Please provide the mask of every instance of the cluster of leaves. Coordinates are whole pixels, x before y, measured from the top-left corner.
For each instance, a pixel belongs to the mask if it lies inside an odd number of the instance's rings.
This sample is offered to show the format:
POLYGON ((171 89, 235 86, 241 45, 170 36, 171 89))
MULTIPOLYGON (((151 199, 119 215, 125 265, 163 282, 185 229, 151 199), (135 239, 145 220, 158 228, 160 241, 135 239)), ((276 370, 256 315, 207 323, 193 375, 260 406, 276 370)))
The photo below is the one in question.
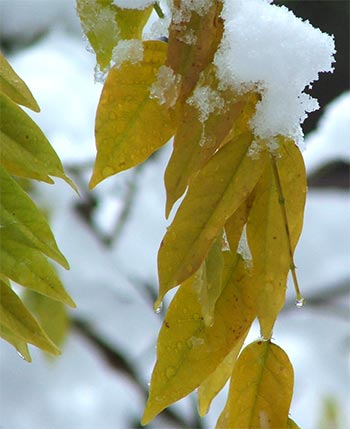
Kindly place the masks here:
POLYGON ((67 321, 64 303, 74 307, 74 303, 65 290, 54 268, 47 259, 50 258, 65 268, 69 268, 68 263, 60 251, 48 224, 44 216, 20 185, 22 180, 33 179, 53 184, 52 176, 61 178, 74 187, 69 178, 65 175, 60 161, 55 152, 38 126, 18 105, 25 106, 36 112, 40 111, 39 107, 25 83, 18 76, 0 52, 0 133, 1 137, 0 154, 0 308, 1 315, 0 324, 0 336, 13 345, 24 359, 31 360, 28 348, 28 342, 49 353, 56 355, 60 353, 57 345, 61 341, 67 321), (23 300, 16 294, 11 285, 11 281, 27 288, 23 300))
MULTIPOLYGON (((174 137, 173 151, 165 173, 167 199, 165 215, 169 216, 175 202, 184 197, 161 243, 158 256, 159 294, 155 307, 160 305, 165 294, 174 287, 179 287, 166 313, 157 343, 157 361, 152 375, 149 397, 142 421, 145 425, 169 405, 198 388, 199 411, 202 416, 206 414, 213 399, 226 383, 231 380, 227 403, 217 423, 217 428, 254 427, 297 428, 288 416, 293 390, 293 369, 286 353, 271 340, 273 327, 285 300, 287 277, 291 270, 299 299, 293 255, 302 228, 306 189, 305 169, 302 157, 294 142, 279 135, 273 143, 256 139, 249 126, 260 94, 252 92, 239 95, 229 88, 223 88, 217 78, 213 57, 220 43, 224 27, 220 14, 223 3, 213 0, 204 8, 190 8, 181 14, 188 2, 174 0, 168 43, 157 40, 142 41, 143 59, 138 61, 126 56, 121 64, 111 68, 106 79, 97 110, 95 126, 97 157, 90 185, 91 189, 109 176, 139 164, 174 137), (260 323, 262 338, 241 349, 251 325, 256 317, 260 323)), ((142 28, 150 13, 149 8, 142 11, 122 10, 107 0, 77 0, 77 7, 85 33, 94 49, 101 69, 110 64, 113 47, 126 35, 122 28, 129 28, 127 39, 140 39, 142 28), (110 27, 116 28, 112 41, 110 27), (121 15, 124 27, 119 28, 121 15)))
MULTIPOLYGON (((168 43, 160 41, 142 41, 143 59, 136 62, 127 56, 122 64, 110 69, 101 96, 96 116, 96 135, 97 157, 90 185, 91 189, 107 177, 143 162, 174 136, 173 152, 165 173, 165 183, 167 196, 166 215, 170 214, 175 201, 185 195, 161 243, 158 256, 159 294, 155 307, 160 305, 165 294, 174 287, 179 287, 166 313, 158 339, 157 360, 152 377, 149 397, 142 421, 145 425, 165 408, 198 388, 199 413, 205 416, 213 399, 230 378, 231 382, 226 405, 217 423, 218 428, 252 427, 297 428, 288 416, 293 389, 293 369, 286 353, 271 340, 273 326, 285 300, 287 277, 291 270, 299 299, 293 255, 302 227, 306 188, 305 170, 302 157, 294 142, 279 135, 273 144, 256 138, 248 125, 260 96, 253 92, 238 94, 229 88, 222 89, 217 78, 213 58, 223 35, 223 23, 220 17, 222 2, 212 0, 205 10, 189 10, 181 16, 182 0, 174 0, 168 43), (262 338, 241 349, 251 325, 256 317, 260 323, 262 338)), ((151 10, 122 10, 107 0, 78 0, 77 4, 83 28, 95 52, 101 69, 110 64, 113 48, 121 38, 138 39, 151 10), (114 36, 107 30, 115 27, 114 36), (123 26, 118 31, 121 15, 123 26), (131 29, 126 35, 123 28, 131 29)))

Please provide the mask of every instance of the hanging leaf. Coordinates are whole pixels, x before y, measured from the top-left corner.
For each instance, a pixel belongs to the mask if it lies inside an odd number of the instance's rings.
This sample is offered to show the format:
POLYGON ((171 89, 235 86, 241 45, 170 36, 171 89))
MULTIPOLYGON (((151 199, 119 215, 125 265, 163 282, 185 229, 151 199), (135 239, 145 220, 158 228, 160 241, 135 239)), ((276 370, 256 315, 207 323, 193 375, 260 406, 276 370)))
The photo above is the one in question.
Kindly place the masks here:
POLYGON ((48 176, 55 176, 63 179, 71 186, 76 189, 74 185, 71 181, 65 174, 61 163, 57 155, 40 129, 30 117, 19 107, 5 95, 0 93, 0 135, 1 139, 0 152, 0 163, 11 174, 22 177, 30 178, 50 183, 54 181, 48 176))
POLYGON ((184 101, 195 87, 200 74, 213 59, 222 37, 223 31, 223 21, 220 16, 223 2, 219 1, 210 0, 204 7, 192 8, 184 0, 174 0, 172 19, 169 30, 169 47, 166 64, 174 70, 175 74, 180 74, 182 78, 182 83, 179 97, 181 101, 184 101))
POLYGON ((32 360, 29 351, 27 343, 25 341, 18 337, 11 331, 3 325, 0 320, 0 337, 2 338, 6 341, 14 346, 17 351, 18 354, 25 360, 30 363, 32 360))
MULTIPOLYGON (((244 114, 246 101, 231 90, 220 90, 214 67, 210 65, 203 73, 193 95, 182 107, 182 114, 174 140, 174 149, 165 173, 165 184, 167 193, 166 216, 168 217, 171 209, 176 200, 185 192, 191 178, 211 157, 227 136, 233 127, 239 135, 236 123, 239 117, 244 114)), ((250 118, 246 119, 245 127, 241 125, 241 131, 247 131, 247 125, 250 118)))
POLYGON ((253 268, 256 285, 258 290, 257 301, 257 310, 263 337, 270 338, 275 320, 285 301, 287 276, 292 264, 291 253, 294 249, 302 228, 306 189, 305 170, 302 158, 298 148, 290 141, 285 140, 281 143, 278 155, 271 157, 259 182, 256 189, 256 197, 251 209, 247 225, 248 240, 253 259, 253 268), (279 173, 283 194, 281 195, 274 171, 274 161, 279 173), (289 234, 287 234, 283 210, 286 210, 289 234), (288 195, 288 200, 284 200, 284 195, 288 195))
POLYGON ((75 304, 65 290, 57 274, 45 256, 40 251, 22 244, 14 240, 11 234, 2 230, 1 237, 1 248, 0 273, 21 285, 29 288, 47 296, 71 306, 75 308, 75 304))
MULTIPOLYGON (((23 80, 17 75, 0 51, 0 93, 4 94, 16 103, 27 107, 36 112, 41 111, 31 92, 23 80)), ((3 112, 2 108, 0 108, 0 111, 3 112)))
POLYGON ((96 136, 97 156, 93 175, 89 185, 91 189, 107 177, 134 166, 144 161, 153 153, 168 141, 175 132, 175 122, 172 112, 167 109, 165 105, 159 104, 158 100, 150 98, 150 87, 156 80, 159 69, 164 63, 166 55, 167 45, 159 41, 147 41, 143 43, 144 54, 143 61, 135 64, 124 62, 119 69, 111 69, 102 92, 97 112, 95 132, 96 136))
POLYGON ((222 389, 231 376, 233 367, 234 367, 237 357, 242 347, 248 331, 246 331, 241 338, 226 357, 217 367, 213 373, 199 386, 198 391, 198 403, 199 413, 201 417, 204 417, 208 411, 212 401, 215 397, 222 389))
MULTIPOLYGON (((0 217, 1 221, 0 238, 2 238, 5 233, 14 240, 19 243, 32 247, 41 251, 67 269, 69 268, 68 262, 59 250, 53 235, 45 218, 28 196, 16 182, 0 165, 0 217)), ((1 253, 3 244, 0 239, 0 247, 1 253)))
POLYGON ((194 274, 193 287, 197 293, 199 302, 201 306, 201 313, 204 319, 205 326, 211 326, 213 322, 215 306, 222 290, 222 274, 223 266, 222 243, 222 237, 219 237, 213 244, 206 258, 203 262, 198 271, 194 274))
MULTIPOLYGON (((35 319, 12 289, 1 280, 0 281, 0 301, 1 325, 9 332, 15 333, 15 337, 20 339, 25 343, 30 343, 50 353, 57 354, 61 353, 55 345, 49 338, 35 319)), ((23 349, 22 347, 20 353, 22 354, 23 349)))
POLYGON ((274 428, 286 428, 293 389, 294 376, 292 366, 285 352, 279 347, 269 341, 256 341, 245 348, 234 366, 227 403, 217 423, 216 429, 237 428, 255 429, 274 428))
POLYGON ((158 255, 159 291, 159 300, 161 300, 167 291, 179 284, 196 272, 206 255, 213 242, 221 232, 227 220, 249 196, 263 170, 266 159, 266 153, 262 152, 257 160, 247 156, 252 139, 251 134, 245 134, 222 147, 198 173, 192 180, 187 193, 178 211, 161 244, 158 255))
POLYGON ((64 304, 55 300, 50 299, 43 295, 39 294, 27 289, 24 298, 24 302, 40 322, 42 327, 48 336, 57 346, 62 347, 69 325, 69 321, 66 308, 64 304))
POLYGON ((193 288, 193 277, 183 284, 179 289, 169 307, 159 335, 157 349, 157 362, 153 371, 150 389, 150 394, 142 421, 143 426, 151 420, 167 406, 187 395, 205 381, 208 377, 242 339, 252 322, 255 315, 251 305, 252 284, 243 262, 239 255, 233 255, 229 252, 224 252, 224 267, 222 292, 216 303, 213 326, 208 327, 204 322, 196 293, 193 288))
POLYGON ((117 44, 119 40, 126 39, 140 39, 142 35, 142 31, 152 11, 151 6, 144 10, 132 9, 122 9, 113 4, 112 0, 77 0, 77 11, 80 18, 83 30, 96 54, 96 59, 102 71, 109 66, 112 56, 113 49, 117 44))

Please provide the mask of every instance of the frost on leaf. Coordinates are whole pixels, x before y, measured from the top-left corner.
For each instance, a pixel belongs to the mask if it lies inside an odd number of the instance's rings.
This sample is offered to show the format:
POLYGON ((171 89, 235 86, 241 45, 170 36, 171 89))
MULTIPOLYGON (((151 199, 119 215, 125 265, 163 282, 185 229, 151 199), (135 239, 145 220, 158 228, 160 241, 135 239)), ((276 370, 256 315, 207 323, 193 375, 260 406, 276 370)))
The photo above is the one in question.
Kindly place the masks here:
POLYGON ((158 100, 159 105, 165 104, 166 106, 171 108, 175 106, 179 93, 180 86, 181 82, 181 75, 175 75, 174 71, 170 67, 163 65, 159 69, 156 81, 151 85, 150 90, 150 98, 158 100))
POLYGON ((113 48, 112 52, 111 61, 115 68, 119 68, 125 61, 132 63, 130 64, 135 64, 143 60, 143 45, 141 40, 135 39, 129 40, 122 40, 113 48))

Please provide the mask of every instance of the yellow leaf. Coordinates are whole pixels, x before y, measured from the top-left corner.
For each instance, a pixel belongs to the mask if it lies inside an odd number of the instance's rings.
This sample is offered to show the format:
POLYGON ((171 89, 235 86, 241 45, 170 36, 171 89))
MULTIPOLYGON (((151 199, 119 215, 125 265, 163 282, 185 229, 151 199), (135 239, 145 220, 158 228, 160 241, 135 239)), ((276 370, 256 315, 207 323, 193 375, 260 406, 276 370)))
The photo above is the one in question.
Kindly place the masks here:
POLYGON ((11 174, 22 177, 30 178, 50 183, 54 181, 48 176, 55 176, 63 179, 76 190, 75 186, 72 182, 65 174, 60 160, 43 133, 31 118, 18 106, 4 94, 0 94, 0 137, 1 141, 0 150, 0 164, 11 174))
POLYGON ((23 304, 20 299, 10 287, 0 280, 0 301, 1 325, 11 332, 17 337, 21 339, 26 343, 30 343, 50 353, 59 354, 60 352, 56 345, 51 341, 37 321, 23 304))
POLYGON ((303 161, 299 149, 290 141, 281 141, 279 153, 276 157, 271 157, 256 188, 256 196, 249 215, 247 226, 247 233, 249 245, 253 259, 253 272, 257 289, 257 311, 260 323, 262 335, 266 339, 271 337, 273 326, 277 316, 284 304, 286 288, 287 276, 293 262, 291 258, 291 250, 295 248, 302 227, 306 190, 305 171, 303 161), (279 173, 283 195, 281 195, 274 171, 274 161, 279 173), (288 235, 283 210, 286 210, 289 229, 288 235))
MULTIPOLYGON (((181 116, 174 140, 174 149, 165 173, 165 184, 167 193, 166 212, 167 218, 174 203, 185 191, 190 180, 215 152, 233 127, 237 130, 237 122, 242 123, 239 119, 243 114, 246 119, 245 125, 247 125, 250 118, 246 118, 245 111, 246 97, 239 96, 228 89, 224 90, 219 89, 219 83, 215 73, 215 68, 210 65, 203 73, 196 87, 197 95, 183 103, 181 116), (199 117, 205 113, 208 117, 205 121, 201 121, 199 117), (188 103, 192 99, 194 103, 188 103)), ((246 131, 246 128, 241 127, 241 131, 246 131)))
POLYGON ((22 286, 27 287, 56 300, 75 308, 75 304, 68 294, 65 290, 57 274, 44 255, 40 251, 22 244, 14 240, 10 233, 6 232, 2 232, 1 237, 1 247, 0 272, 4 275, 22 286))
MULTIPOLYGON (((6 95, 16 103, 27 107, 31 109, 36 112, 41 111, 31 92, 25 83, 16 73, 12 68, 0 51, 0 92, 6 95)), ((2 111, 1 107, 0 109, 1 113, 2 111)))
POLYGON ((185 1, 181 0, 175 0, 173 7, 173 16, 169 31, 169 47, 167 59, 167 65, 173 69, 175 73, 182 75, 182 83, 179 97, 181 101, 185 100, 194 88, 200 74, 213 59, 223 33, 223 21, 220 16, 222 5, 222 1, 210 0, 203 13, 199 14, 196 11, 188 9, 185 1))
POLYGON ((193 287, 197 293, 199 302, 201 306, 201 310, 206 326, 211 326, 213 322, 214 312, 216 303, 222 291, 222 272, 223 268, 222 241, 222 237, 219 237, 213 244, 206 258, 194 276, 193 287))
POLYGON ((124 62, 118 69, 114 68, 110 71, 103 90, 101 96, 97 112, 95 129, 97 152, 97 156, 93 176, 90 182, 90 189, 107 177, 134 166, 144 161, 154 152, 167 142, 175 132, 173 113, 163 105, 159 104, 158 100, 150 98, 150 88, 157 78, 159 67, 163 65, 166 57, 167 45, 159 41, 143 41, 144 55, 143 61, 135 64, 124 62))
POLYGON ((16 182, 0 165, 0 222, 1 226, 0 231, 0 250, 2 250, 2 238, 5 234, 17 242, 38 249, 67 269, 69 269, 68 262, 58 248, 56 241, 45 218, 28 196, 16 182))
POLYGON ((4 326, 0 320, 0 337, 4 339, 6 341, 14 346, 20 356, 25 360, 30 363, 32 360, 29 351, 27 343, 20 338, 16 336, 13 332, 4 326))
POLYGON ((290 418, 288 418, 287 423, 287 429, 302 429, 290 418))
POLYGON ((150 394, 142 421, 144 426, 166 407, 190 393, 206 379, 226 357, 245 334, 254 319, 255 315, 251 305, 251 291, 252 285, 241 258, 228 252, 224 252, 224 267, 222 292, 216 303, 213 325, 209 327, 205 325, 196 293, 192 287, 193 277, 184 283, 179 289, 169 307, 159 335, 157 350, 157 362, 153 371, 150 389, 150 394))
POLYGON ((212 401, 215 397, 221 390, 231 376, 232 372, 234 366, 245 339, 248 332, 247 330, 231 351, 225 358, 217 367, 212 374, 210 374, 208 378, 202 382, 198 389, 198 403, 199 413, 202 418, 208 411, 212 401))
POLYGON ((217 423, 217 429, 237 428, 252 429, 267 429, 271 428, 286 429, 289 409, 293 391, 294 376, 292 366, 285 352, 279 347, 269 341, 256 341, 245 348, 239 357, 233 370, 228 399, 225 407, 217 423))
POLYGON ((102 71, 109 66, 113 49, 117 44, 119 40, 126 39, 141 38, 142 30, 150 15, 152 10, 151 6, 143 10, 136 10, 122 9, 113 4, 111 0, 77 0, 77 9, 81 22, 83 30, 96 54, 96 59, 102 71))
POLYGON ((217 238, 228 219, 250 195, 262 172, 266 161, 266 153, 262 152, 257 160, 247 155, 252 139, 251 134, 245 134, 222 147, 197 174, 191 182, 187 193, 178 211, 161 244, 158 255, 159 291, 159 300, 161 300, 167 291, 179 284, 196 272, 206 255, 213 242, 217 238))

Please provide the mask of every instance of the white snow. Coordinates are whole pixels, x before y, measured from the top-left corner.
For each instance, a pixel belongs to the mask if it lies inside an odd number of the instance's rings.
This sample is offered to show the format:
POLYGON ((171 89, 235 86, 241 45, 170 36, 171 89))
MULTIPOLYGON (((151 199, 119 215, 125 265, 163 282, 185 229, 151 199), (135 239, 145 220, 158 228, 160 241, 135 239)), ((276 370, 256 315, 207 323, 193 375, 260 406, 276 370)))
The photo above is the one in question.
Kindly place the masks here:
POLYGON ((308 113, 318 108, 318 102, 302 91, 318 78, 319 72, 331 72, 334 50, 334 42, 332 37, 311 26, 309 22, 304 22, 286 8, 272 5, 263 0, 242 0, 230 1, 225 1, 222 15, 225 21, 225 30, 220 48, 213 61, 218 68, 218 76, 223 86, 230 85, 239 93, 255 89, 262 94, 262 100, 257 106, 256 115, 252 118, 251 126, 256 136, 267 139, 281 134, 292 138, 299 144, 302 140, 302 131, 300 125, 305 119, 308 113))
POLYGON ((169 107, 173 107, 177 100, 180 88, 181 79, 181 75, 175 75, 174 71, 170 67, 163 65, 159 69, 156 81, 151 85, 150 90, 150 98, 157 99, 160 105, 165 104, 169 107))
POLYGON ((123 40, 119 41, 117 45, 114 48, 112 52, 112 62, 115 68, 119 68, 125 61, 135 64, 142 61, 144 52, 143 47, 142 41, 138 39, 132 39, 128 40, 123 40))
POLYGON ((113 4, 121 8, 130 9, 137 9, 142 10, 154 3, 154 0, 113 0, 113 4))
POLYGON ((215 111, 221 111, 225 108, 225 103, 224 99, 220 96, 219 92, 214 90, 208 86, 199 86, 197 85, 193 92, 193 94, 187 101, 188 104, 196 107, 199 113, 199 118, 200 122, 204 123, 208 118, 210 114, 215 111))
POLYGON ((326 107, 324 113, 319 122, 317 129, 306 137, 306 149, 303 153, 307 170, 309 174, 328 163, 338 161, 350 162, 350 93, 349 91, 342 94, 326 107))

